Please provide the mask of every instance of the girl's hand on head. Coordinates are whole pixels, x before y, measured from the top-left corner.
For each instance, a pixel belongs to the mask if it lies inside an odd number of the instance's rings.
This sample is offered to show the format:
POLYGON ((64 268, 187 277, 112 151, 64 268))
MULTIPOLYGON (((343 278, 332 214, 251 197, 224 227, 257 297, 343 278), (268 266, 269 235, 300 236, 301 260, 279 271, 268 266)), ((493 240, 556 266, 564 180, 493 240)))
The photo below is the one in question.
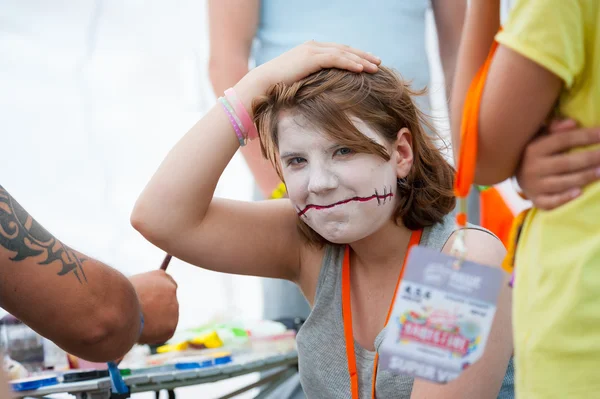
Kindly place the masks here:
POLYGON ((600 179, 600 149, 588 151, 568 152, 572 149, 600 143, 600 128, 579 128, 575 120, 568 119, 564 120, 553 120, 547 129, 547 133, 533 140, 528 144, 516 174, 517 180, 527 198, 531 200, 538 209, 551 210, 579 196, 586 185, 600 179))
POLYGON ((333 68, 342 69, 357 73, 362 72, 374 73, 378 70, 378 66, 381 62, 379 58, 366 52, 344 45, 333 43, 320 43, 311 41, 298 46, 276 58, 272 62, 262 65, 265 69, 264 73, 271 78, 271 84, 282 82, 290 84, 308 76, 322 69, 333 68))
POLYGON ((236 86, 236 90, 244 103, 249 106, 254 97, 265 93, 268 88, 277 83, 283 82, 287 84, 293 83, 323 69, 334 68, 346 70, 357 73, 364 72, 372 73, 377 72, 381 60, 372 54, 344 45, 333 43, 321 43, 310 41, 296 47, 274 59, 250 71, 236 86))

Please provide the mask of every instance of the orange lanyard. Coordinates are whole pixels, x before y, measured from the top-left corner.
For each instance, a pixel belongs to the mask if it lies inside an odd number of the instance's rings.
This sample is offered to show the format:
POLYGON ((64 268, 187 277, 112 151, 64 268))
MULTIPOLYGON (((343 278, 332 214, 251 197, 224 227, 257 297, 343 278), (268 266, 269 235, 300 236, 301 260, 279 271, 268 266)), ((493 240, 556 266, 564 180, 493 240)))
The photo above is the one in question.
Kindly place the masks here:
POLYGON ((488 72, 492 62, 494 54, 498 45, 494 40, 492 46, 485 61, 472 80, 467 92, 463 109, 460 131, 460 146, 458 155, 456 176, 454 184, 454 193, 457 198, 457 206, 456 223, 458 227, 457 235, 453 243, 451 253, 457 257, 454 267, 459 268, 466 257, 467 250, 464 237, 467 223, 467 197, 474 180, 477 157, 479 117, 480 104, 488 72))
POLYGON ((479 120, 479 114, 480 104, 488 72, 492 62, 498 43, 494 41, 487 58, 485 62, 474 77, 468 90, 463 109, 460 131, 461 136, 454 191, 455 195, 464 206, 459 206, 460 210, 456 217, 457 223, 460 227, 465 227, 467 222, 466 209, 466 198, 472 185, 474 180, 477 156, 477 147, 479 120))
MULTIPOLYGON (((472 81, 467 94, 464 105, 461 124, 461 141, 454 189, 455 195, 459 198, 461 211, 457 215, 457 223, 460 227, 464 227, 466 223, 466 203, 464 199, 467 195, 474 179, 477 155, 477 147, 479 120, 479 112, 481 100, 487 77, 494 56, 499 44, 494 40, 484 64, 480 68, 472 81)), ((515 217, 508 238, 507 253, 502 265, 503 269, 509 273, 513 273, 510 284, 512 287, 514 276, 514 268, 517 245, 524 221, 530 209, 527 209, 515 217)))
MULTIPOLYGON (((358 376, 357 372, 353 333, 351 305, 350 286, 350 255, 349 246, 346 245, 343 263, 342 274, 342 313, 344 325, 344 332, 347 358, 352 394, 352 399, 358 399, 359 395, 358 376)), ((417 230, 412 233, 407 250, 390 305, 386 317, 384 327, 388 323, 391 313, 398 288, 402 279, 410 250, 414 246, 419 244, 423 230, 417 230)), ((372 398, 375 398, 376 377, 378 362, 378 354, 375 355, 372 379, 372 398)))
MULTIPOLYGON (((467 221, 466 210, 466 198, 474 179, 477 155, 477 147, 480 104, 489 70, 499 43, 494 40, 491 47, 486 60, 472 80, 466 96, 462 115, 461 128, 461 140, 454 188, 454 192, 459 201, 459 211, 456 216, 459 227, 464 227, 467 221)), ((515 217, 508 237, 507 254, 502 264, 504 270, 513 274, 510 284, 512 286, 514 277, 514 267, 517 244, 529 208, 515 217)))

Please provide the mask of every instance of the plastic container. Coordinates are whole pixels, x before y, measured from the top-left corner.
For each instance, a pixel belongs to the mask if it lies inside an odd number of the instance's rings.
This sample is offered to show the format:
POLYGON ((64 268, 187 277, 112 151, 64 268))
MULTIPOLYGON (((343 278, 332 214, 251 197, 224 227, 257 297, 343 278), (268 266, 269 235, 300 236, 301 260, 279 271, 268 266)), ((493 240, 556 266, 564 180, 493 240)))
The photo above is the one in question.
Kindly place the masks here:
POLYGON ((44 370, 44 338, 38 334, 26 325, 12 315, 5 315, 0 321, 0 345, 12 359, 18 362, 31 372, 35 372, 44 370))
POLYGON ((65 371, 69 369, 69 365, 68 356, 66 352, 59 347, 53 342, 43 337, 44 359, 44 365, 45 369, 59 371, 65 371))
POLYGON ((7 374, 9 380, 14 380, 26 378, 30 376, 30 373, 24 366, 10 358, 8 355, 4 355, 4 358, 0 365, 0 366, 7 374))
POLYGON ((293 330, 288 330, 282 333, 268 336, 251 336, 250 340, 251 347, 254 353, 286 353, 296 349, 296 332, 293 330))

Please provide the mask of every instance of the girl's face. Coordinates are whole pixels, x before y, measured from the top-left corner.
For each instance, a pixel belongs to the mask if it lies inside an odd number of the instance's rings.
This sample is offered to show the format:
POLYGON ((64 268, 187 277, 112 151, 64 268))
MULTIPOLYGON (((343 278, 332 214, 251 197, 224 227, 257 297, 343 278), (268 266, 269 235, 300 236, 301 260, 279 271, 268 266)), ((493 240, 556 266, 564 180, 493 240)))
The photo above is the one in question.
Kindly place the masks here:
POLYGON ((391 220, 395 210, 397 181, 397 152, 391 150, 391 144, 387 142, 376 132, 359 119, 352 119, 355 126, 365 135, 388 149, 392 159, 386 161, 376 154, 355 153, 314 128, 301 116, 284 115, 280 118, 278 126, 281 166, 289 197, 303 221, 324 238, 333 243, 351 243, 369 236, 391 220))

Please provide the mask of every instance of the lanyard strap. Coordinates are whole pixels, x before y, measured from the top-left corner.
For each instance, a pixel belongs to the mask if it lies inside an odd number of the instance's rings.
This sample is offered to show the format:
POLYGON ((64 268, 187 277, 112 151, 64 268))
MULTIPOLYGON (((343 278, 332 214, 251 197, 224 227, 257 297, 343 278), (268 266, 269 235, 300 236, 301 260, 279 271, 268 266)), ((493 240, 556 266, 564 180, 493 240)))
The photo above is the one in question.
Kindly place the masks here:
MULTIPOLYGON (((351 305, 350 286, 350 247, 346 245, 343 263, 342 274, 342 313, 344 325, 344 332, 348 367, 350 378, 351 390, 353 399, 358 399, 359 395, 358 376, 357 372, 353 333, 351 305)), ((385 321, 384 327, 388 323, 393 307, 395 297, 404 273, 405 268, 410 250, 414 246, 419 244, 423 230, 417 230, 412 233, 399 276, 397 281, 392 300, 389 306, 385 321)), ((374 363, 372 381, 372 398, 375 398, 376 377, 378 361, 378 355, 376 352, 374 363)))
POLYGON ((494 41, 486 60, 473 79, 467 93, 464 105, 461 123, 460 134, 461 138, 454 190, 456 197, 461 198, 465 198, 468 194, 474 179, 477 156, 477 145, 479 121, 479 114, 480 104, 488 72, 492 62, 498 43, 494 41))
MULTIPOLYGON (((463 110, 461 125, 461 140, 456 178, 454 188, 455 195, 459 198, 461 211, 457 215, 457 224, 462 227, 466 224, 467 219, 465 211, 466 207, 464 198, 467 196, 474 179, 477 154, 477 147, 480 105, 489 69, 498 46, 498 42, 494 40, 491 47, 486 60, 473 79, 467 93, 463 110)), ((514 220, 508 236, 507 254, 502 264, 503 270, 513 273, 510 283, 512 287, 514 280, 514 268, 517 244, 529 208, 519 214, 514 220)), ((460 240, 456 239, 455 244, 460 240)))
POLYGON ((456 215, 456 222, 459 228, 457 236, 450 251, 458 258, 454 267, 460 267, 467 254, 464 236, 467 223, 467 197, 474 180, 477 157, 479 118, 480 104, 486 80, 498 43, 494 40, 492 46, 484 63, 474 77, 467 92, 463 109, 460 131, 460 146, 458 155, 456 176, 454 184, 454 192, 457 199, 458 211, 456 215))

